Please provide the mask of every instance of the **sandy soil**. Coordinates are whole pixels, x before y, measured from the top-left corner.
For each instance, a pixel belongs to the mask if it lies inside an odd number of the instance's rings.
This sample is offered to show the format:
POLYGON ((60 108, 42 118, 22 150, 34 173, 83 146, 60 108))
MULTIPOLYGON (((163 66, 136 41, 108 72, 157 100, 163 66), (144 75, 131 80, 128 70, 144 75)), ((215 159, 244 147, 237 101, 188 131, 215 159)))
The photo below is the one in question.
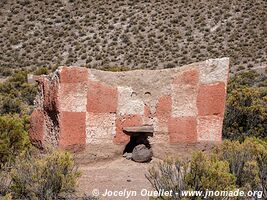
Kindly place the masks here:
POLYGON ((106 197, 102 196, 106 190, 113 191, 124 191, 125 188, 128 191, 136 191, 137 195, 127 199, 136 200, 146 200, 150 198, 141 196, 142 189, 146 189, 153 192, 150 182, 145 178, 145 173, 147 173, 147 169, 155 163, 169 156, 179 157, 181 159, 188 160, 193 151, 199 150, 200 151, 209 152, 213 145, 208 143, 206 144, 202 143, 200 144, 181 144, 177 145, 161 144, 152 144, 153 154, 153 160, 149 163, 137 163, 133 161, 125 159, 122 154, 125 145, 92 145, 88 145, 84 151, 78 152, 75 153, 75 160, 78 165, 82 175, 79 180, 78 189, 78 195, 81 196, 84 194, 91 195, 94 189, 99 190, 99 199, 109 199, 114 200, 126 199, 126 197, 106 197))
POLYGON ((137 163, 133 161, 126 159, 122 157, 119 157, 113 160, 101 161, 87 165, 80 166, 80 171, 82 172, 82 176, 79 180, 78 192, 81 194, 85 194, 92 195, 93 190, 95 189, 99 190, 99 199, 126 199, 126 196, 122 197, 115 197, 114 195, 111 197, 107 197, 103 196, 106 190, 113 191, 124 191, 125 189, 128 191, 136 191, 137 196, 133 196, 127 199, 132 199, 145 200, 150 198, 144 197, 140 194, 142 189, 152 190, 151 186, 148 180, 146 179, 145 174, 147 172, 147 168, 153 164, 153 162, 156 162, 156 159, 155 159, 149 163, 137 163))

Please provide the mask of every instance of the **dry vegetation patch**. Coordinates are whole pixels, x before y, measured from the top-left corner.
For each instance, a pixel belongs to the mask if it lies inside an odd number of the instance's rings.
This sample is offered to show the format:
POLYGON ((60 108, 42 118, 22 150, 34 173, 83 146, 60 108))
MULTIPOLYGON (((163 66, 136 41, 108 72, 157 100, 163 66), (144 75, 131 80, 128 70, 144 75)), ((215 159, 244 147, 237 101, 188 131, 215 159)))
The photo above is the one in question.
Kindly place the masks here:
POLYGON ((162 1, 158 0, 152 1, 141 0, 137 1, 104 1, 92 0, 88 1, 78 0, 52 1, 16 0, 2 0, 0 8, 0 67, 17 67, 67 65, 75 65, 99 68, 106 68, 110 66, 127 67, 131 69, 138 68, 169 68, 211 58, 227 56, 231 57, 232 65, 239 69, 266 64, 266 46, 267 34, 266 15, 267 3, 263 0, 220 1, 216 0, 210 1, 162 1))

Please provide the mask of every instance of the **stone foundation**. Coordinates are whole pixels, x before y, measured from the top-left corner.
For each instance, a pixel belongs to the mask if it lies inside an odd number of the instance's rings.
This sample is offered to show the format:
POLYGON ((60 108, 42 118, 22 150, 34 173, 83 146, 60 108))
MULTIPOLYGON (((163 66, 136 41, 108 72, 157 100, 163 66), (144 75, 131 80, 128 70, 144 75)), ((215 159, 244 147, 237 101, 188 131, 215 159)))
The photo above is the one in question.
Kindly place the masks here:
POLYGON ((141 70, 122 72, 109 72, 77 67, 60 67, 54 74, 47 76, 41 76, 37 78, 40 91, 36 99, 36 105, 31 117, 31 123, 30 136, 33 143, 40 147, 50 146, 66 149, 78 149, 83 148, 87 145, 126 145, 129 141, 129 136, 123 132, 123 127, 139 126, 147 124, 154 127, 154 137, 150 139, 151 144, 191 144, 205 142, 221 142, 222 127, 229 67, 229 58, 220 59, 213 59, 176 68, 160 70, 141 70))

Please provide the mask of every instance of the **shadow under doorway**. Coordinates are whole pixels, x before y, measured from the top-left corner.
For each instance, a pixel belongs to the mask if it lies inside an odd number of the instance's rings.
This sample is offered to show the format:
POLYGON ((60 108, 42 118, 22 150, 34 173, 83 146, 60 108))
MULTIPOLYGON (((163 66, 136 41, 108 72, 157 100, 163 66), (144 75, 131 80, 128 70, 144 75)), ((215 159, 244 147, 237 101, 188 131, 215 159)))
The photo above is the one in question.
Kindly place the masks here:
POLYGON ((123 153, 123 154, 126 153, 132 153, 134 148, 138 145, 143 144, 149 149, 151 148, 148 138, 148 136, 147 135, 143 133, 138 133, 140 134, 135 134, 131 136, 130 135, 130 140, 128 144, 126 145, 124 150, 123 153))

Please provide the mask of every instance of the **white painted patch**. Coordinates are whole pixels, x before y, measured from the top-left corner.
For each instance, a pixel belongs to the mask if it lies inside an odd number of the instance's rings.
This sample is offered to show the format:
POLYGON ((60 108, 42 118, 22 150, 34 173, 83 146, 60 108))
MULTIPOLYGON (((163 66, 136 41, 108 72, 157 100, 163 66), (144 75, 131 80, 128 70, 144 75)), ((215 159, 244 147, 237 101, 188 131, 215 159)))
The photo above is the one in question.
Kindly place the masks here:
POLYGON ((88 79, 91 80, 98 81, 94 74, 93 75, 93 71, 90 69, 88 69, 88 79))
POLYGON ((226 83, 228 78, 229 66, 229 58, 222 58, 218 59, 212 59, 206 60, 206 65, 202 66, 200 70, 200 81, 202 84, 206 84, 213 83, 218 81, 222 81, 226 83))
POLYGON ((119 86, 118 89, 118 94, 119 92, 118 99, 118 114, 123 115, 127 115, 134 114, 143 115, 144 113, 144 102, 140 99, 137 98, 132 88, 128 87, 123 87, 119 86))
POLYGON ((197 120, 197 132, 198 136, 197 140, 200 141, 221 141, 222 137, 221 139, 222 131, 223 119, 222 117, 214 116, 205 116, 201 117, 198 117, 197 120))
POLYGON ((87 111, 86 116, 86 143, 89 144, 113 144, 113 138, 116 132, 116 128, 115 124, 116 116, 114 113, 88 113, 87 111))
POLYGON ((172 84, 172 116, 175 117, 192 116, 196 116, 197 114, 197 103, 196 105, 197 97, 197 86, 185 85, 178 85, 174 84, 173 86, 172 84))
POLYGON ((156 118, 154 118, 151 120, 154 128, 154 132, 161 133, 161 134, 166 133, 168 133, 168 119, 160 121, 159 119, 155 117, 156 118))
POLYGON ((154 132, 153 137, 150 137, 148 138, 151 145, 156 144, 160 144, 164 143, 165 144, 170 142, 170 140, 168 132, 154 132))
POLYGON ((60 108, 62 111, 73 112, 86 112, 87 96, 87 85, 82 83, 65 83, 60 85, 59 95, 60 101, 59 99, 60 104, 60 108))

